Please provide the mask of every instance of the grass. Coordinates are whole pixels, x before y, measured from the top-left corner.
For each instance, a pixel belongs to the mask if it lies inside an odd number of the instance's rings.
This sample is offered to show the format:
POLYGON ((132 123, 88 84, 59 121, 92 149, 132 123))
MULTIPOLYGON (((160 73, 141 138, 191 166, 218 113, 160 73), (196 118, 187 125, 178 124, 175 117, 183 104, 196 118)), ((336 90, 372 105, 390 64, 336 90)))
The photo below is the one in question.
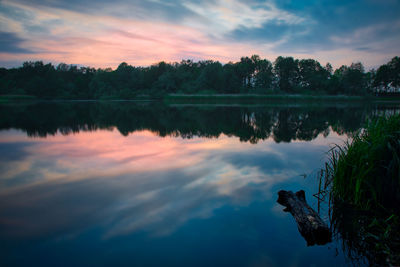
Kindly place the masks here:
POLYGON ((326 166, 327 173, 331 175, 333 179, 333 193, 335 198, 363 209, 381 209, 389 211, 396 209, 400 199, 400 116, 396 115, 388 118, 383 117, 369 122, 365 129, 353 138, 352 142, 347 142, 344 147, 337 146, 331 150, 331 157, 329 162, 326 166))
POLYGON ((332 213, 332 225, 346 242, 348 248, 369 258, 370 263, 387 264, 400 264, 400 211, 399 207, 400 195, 400 114, 389 117, 382 117, 370 121, 362 131, 343 146, 336 146, 331 150, 330 158, 322 172, 324 189, 329 191, 332 213))

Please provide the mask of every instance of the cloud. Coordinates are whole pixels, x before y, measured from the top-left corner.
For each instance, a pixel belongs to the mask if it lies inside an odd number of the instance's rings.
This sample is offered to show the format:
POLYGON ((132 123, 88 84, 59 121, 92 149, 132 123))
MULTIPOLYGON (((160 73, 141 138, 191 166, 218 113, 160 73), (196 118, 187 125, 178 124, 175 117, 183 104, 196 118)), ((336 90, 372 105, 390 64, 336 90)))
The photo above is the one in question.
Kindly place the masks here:
POLYGON ((163 21, 167 20, 172 21, 179 21, 188 16, 192 17, 196 15, 188 9, 179 1, 158 1, 152 0, 148 1, 136 0, 119 0, 115 1, 101 0, 89 0, 85 1, 75 0, 60 0, 56 1, 48 0, 17 0, 13 1, 4 1, 4 3, 16 5, 20 7, 27 7, 40 9, 69 11, 83 14, 87 14, 99 16, 106 16, 123 18, 159 21, 163 21))
POLYGON ((328 60, 336 67, 341 64, 349 64, 353 61, 363 61, 367 67, 382 64, 400 52, 397 44, 400 38, 399 19, 400 5, 399 1, 335 1, 331 0, 315 1, 276 1, 208 0, 204 1, 186 0, 111 1, 45 0, 5 0, 0 3, 0 24, 6 35, 2 36, 1 64, 7 65, 28 60, 44 60, 56 63, 63 62, 100 67, 115 67, 123 61, 136 65, 148 65, 162 60, 169 61, 178 61, 189 58, 194 60, 211 59, 225 62, 238 60, 242 56, 258 54, 273 61, 278 55, 293 56, 301 58, 313 57, 325 64, 328 60))
POLYGON ((201 4, 192 2, 184 2, 184 6, 200 16, 204 18, 202 25, 196 24, 196 22, 189 22, 189 25, 192 24, 196 27, 202 28, 206 28, 209 34, 214 35, 225 34, 232 31, 247 29, 258 29, 263 27, 266 23, 273 22, 278 25, 293 25, 301 23, 304 19, 283 10, 278 9, 273 3, 269 2, 261 3, 249 2, 242 2, 238 0, 219 0, 211 2, 202 2, 201 4))
POLYGON ((8 32, 0 32, 0 53, 16 53, 23 54, 28 53, 32 53, 34 52, 30 50, 22 47, 23 44, 25 40, 19 37, 14 33, 8 32))
POLYGON ((275 51, 290 52, 302 52, 306 53, 347 48, 354 49, 362 44, 364 46, 372 42, 379 45, 379 51, 384 51, 388 48, 386 40, 400 37, 400 30, 397 26, 399 22, 397 14, 400 12, 400 3, 393 1, 352 1, 350 2, 326 0, 324 1, 316 1, 300 2, 295 5, 290 5, 283 1, 277 2, 278 7, 283 9, 290 10, 301 16, 303 14, 311 17, 314 22, 307 25, 305 34, 300 34, 292 33, 286 42, 275 48, 275 51))

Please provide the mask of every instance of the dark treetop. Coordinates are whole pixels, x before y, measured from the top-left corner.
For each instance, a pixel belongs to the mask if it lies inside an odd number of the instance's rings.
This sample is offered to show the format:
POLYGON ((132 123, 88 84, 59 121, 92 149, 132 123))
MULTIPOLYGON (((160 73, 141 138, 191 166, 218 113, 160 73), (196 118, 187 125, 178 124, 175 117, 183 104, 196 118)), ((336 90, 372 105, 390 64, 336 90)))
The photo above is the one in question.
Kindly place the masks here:
POLYGON ((160 97, 166 94, 176 93, 181 94, 248 94, 330 94, 361 95, 398 92, 400 88, 400 57, 395 57, 389 62, 381 66, 376 70, 365 72, 362 63, 354 63, 349 66, 342 66, 334 71, 329 63, 324 68, 318 61, 311 59, 298 60, 291 57, 278 57, 273 63, 256 55, 250 57, 242 57, 240 61, 235 63, 230 62, 224 65, 219 62, 209 60, 196 62, 189 60, 184 60, 179 63, 170 63, 161 62, 149 67, 135 67, 122 62, 116 70, 74 66, 62 63, 55 67, 50 63, 45 65, 42 61, 32 62, 25 62, 22 67, 11 69, 0 68, 0 95, 29 95, 49 99, 131 99, 141 96, 160 97))

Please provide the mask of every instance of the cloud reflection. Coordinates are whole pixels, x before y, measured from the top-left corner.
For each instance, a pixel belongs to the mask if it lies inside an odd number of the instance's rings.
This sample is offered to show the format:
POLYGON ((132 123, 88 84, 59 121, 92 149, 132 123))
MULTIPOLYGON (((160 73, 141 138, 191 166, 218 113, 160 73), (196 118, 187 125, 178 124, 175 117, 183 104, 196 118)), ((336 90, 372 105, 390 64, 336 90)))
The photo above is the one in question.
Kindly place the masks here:
POLYGON ((169 137, 161 138, 147 131, 136 132, 127 137, 121 136, 117 130, 109 131, 84 132, 66 136, 58 135, 42 139, 28 139, 23 135, 7 137, 7 132, 3 132, 1 136, 0 148, 8 147, 12 152, 8 158, 0 163, 0 169, 4 171, 0 177, 0 236, 28 238, 37 238, 43 236, 57 236, 62 233, 77 234, 97 225, 102 228, 103 238, 110 238, 142 231, 155 236, 169 235, 191 219, 211 217, 217 209, 227 205, 245 206, 254 201, 255 194, 264 199, 276 198, 274 188, 280 184, 298 179, 299 174, 310 171, 320 165, 314 158, 322 158, 321 153, 330 141, 320 135, 315 141, 277 144, 271 138, 256 145, 240 142, 238 138, 222 136, 218 139, 205 139, 201 138, 185 139, 169 137))

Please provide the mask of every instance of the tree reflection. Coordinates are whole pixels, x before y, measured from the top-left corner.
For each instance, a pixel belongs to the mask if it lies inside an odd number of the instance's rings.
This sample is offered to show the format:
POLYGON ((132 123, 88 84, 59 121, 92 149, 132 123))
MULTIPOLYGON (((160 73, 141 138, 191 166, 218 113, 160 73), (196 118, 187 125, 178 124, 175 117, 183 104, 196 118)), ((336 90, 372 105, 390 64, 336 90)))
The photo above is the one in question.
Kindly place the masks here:
POLYGON ((250 106, 242 107, 220 106, 168 106, 158 102, 143 104, 128 102, 44 102, 35 104, 21 105, 0 105, 0 129, 9 129, 14 128, 23 130, 29 137, 44 137, 59 133, 66 135, 83 131, 95 131, 101 129, 109 130, 116 128, 122 135, 126 136, 136 131, 148 130, 162 137, 169 136, 187 138, 195 137, 218 138, 221 134, 238 137, 243 142, 256 143, 271 137, 276 142, 290 142, 294 140, 313 140, 320 134, 327 136, 331 130, 341 135, 346 134, 350 135, 361 127, 367 118, 389 109, 397 113, 397 108, 374 106, 318 106, 314 107, 300 106, 291 107, 273 106, 250 106))

